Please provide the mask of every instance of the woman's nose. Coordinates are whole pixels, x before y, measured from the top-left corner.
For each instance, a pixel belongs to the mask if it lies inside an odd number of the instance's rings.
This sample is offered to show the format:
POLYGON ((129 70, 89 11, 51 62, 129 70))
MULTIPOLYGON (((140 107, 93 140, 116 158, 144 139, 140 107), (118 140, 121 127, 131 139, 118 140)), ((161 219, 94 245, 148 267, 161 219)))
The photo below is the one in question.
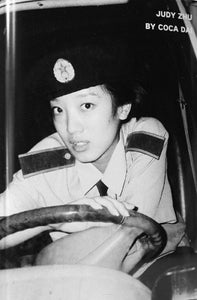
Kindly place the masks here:
POLYGON ((68 133, 72 134, 83 131, 83 125, 82 121, 79 116, 78 116, 74 114, 69 114, 67 117, 67 129, 68 133))

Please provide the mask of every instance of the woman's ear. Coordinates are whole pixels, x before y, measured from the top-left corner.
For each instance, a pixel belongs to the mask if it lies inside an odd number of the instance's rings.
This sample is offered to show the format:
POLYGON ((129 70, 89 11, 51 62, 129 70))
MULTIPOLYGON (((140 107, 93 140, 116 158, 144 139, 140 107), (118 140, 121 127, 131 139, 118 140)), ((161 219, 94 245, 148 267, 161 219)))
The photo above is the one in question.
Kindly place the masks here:
POLYGON ((116 112, 118 112, 118 116, 120 120, 126 120, 131 110, 132 105, 130 104, 125 104, 125 105, 118 107, 118 111, 116 112))

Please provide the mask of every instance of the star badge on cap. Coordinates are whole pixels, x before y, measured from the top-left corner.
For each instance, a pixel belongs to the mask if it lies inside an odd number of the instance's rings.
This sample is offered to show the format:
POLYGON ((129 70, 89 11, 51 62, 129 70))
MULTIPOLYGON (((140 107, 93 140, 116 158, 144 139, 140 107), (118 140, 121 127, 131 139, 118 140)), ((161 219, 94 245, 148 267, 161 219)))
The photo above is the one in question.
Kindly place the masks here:
POLYGON ((57 80, 58 81, 62 83, 66 83, 72 81, 75 76, 75 72, 73 67, 71 63, 68 61, 62 58, 59 58, 56 62, 54 66, 53 71, 54 75, 57 80))

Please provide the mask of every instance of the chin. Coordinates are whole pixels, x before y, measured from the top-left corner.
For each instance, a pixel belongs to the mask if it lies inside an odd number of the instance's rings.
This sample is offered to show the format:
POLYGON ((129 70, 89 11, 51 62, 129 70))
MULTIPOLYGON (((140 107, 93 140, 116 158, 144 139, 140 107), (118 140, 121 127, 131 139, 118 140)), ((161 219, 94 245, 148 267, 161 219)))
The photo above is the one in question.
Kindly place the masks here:
POLYGON ((73 154, 77 160, 81 162, 82 163, 92 163, 96 161, 97 161, 97 160, 99 156, 96 156, 95 154, 95 156, 91 154, 92 155, 84 154, 79 154, 73 153, 73 154))

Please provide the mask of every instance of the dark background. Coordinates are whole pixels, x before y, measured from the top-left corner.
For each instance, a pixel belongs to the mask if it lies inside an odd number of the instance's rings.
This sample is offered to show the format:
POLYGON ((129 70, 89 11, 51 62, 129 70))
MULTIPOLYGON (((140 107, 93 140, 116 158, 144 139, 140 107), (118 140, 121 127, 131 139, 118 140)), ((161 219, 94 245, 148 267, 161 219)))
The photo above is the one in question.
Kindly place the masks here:
MULTIPOLYGON (((189 128, 195 160, 197 164, 196 150, 197 107, 194 85, 195 81, 191 71, 191 66, 194 66, 194 59, 187 34, 167 31, 145 30, 145 23, 162 23, 183 26, 182 20, 158 19, 155 15, 158 10, 167 11, 178 11, 174 1, 154 1, 134 0, 124 5, 85 7, 79 7, 18 12, 10 16, 14 21, 14 25, 10 24, 10 30, 15 33, 9 38, 9 29, 6 25, 6 16, 0 15, 0 192, 4 191, 6 184, 6 174, 15 172, 20 168, 17 156, 27 151, 41 139, 54 131, 47 104, 43 106, 41 99, 32 97, 26 87, 30 72, 38 60, 48 53, 63 45, 76 40, 93 36, 97 37, 105 35, 124 36, 129 42, 131 47, 135 48, 139 56, 147 66, 147 72, 143 79, 148 95, 143 107, 143 116, 150 116, 155 117, 162 121, 172 137, 175 133, 181 143, 185 177, 191 178, 187 185, 187 194, 194 202, 195 192, 192 185, 191 173, 178 101, 178 80, 181 81, 184 94, 187 102, 189 128), (11 131, 7 130, 9 121, 12 125, 11 131), (5 55, 9 52, 15 55, 5 55), (10 147, 9 138, 12 142, 10 147), (7 58, 12 57, 9 62, 7 58)), ((188 215, 188 224, 196 216, 188 215)))

